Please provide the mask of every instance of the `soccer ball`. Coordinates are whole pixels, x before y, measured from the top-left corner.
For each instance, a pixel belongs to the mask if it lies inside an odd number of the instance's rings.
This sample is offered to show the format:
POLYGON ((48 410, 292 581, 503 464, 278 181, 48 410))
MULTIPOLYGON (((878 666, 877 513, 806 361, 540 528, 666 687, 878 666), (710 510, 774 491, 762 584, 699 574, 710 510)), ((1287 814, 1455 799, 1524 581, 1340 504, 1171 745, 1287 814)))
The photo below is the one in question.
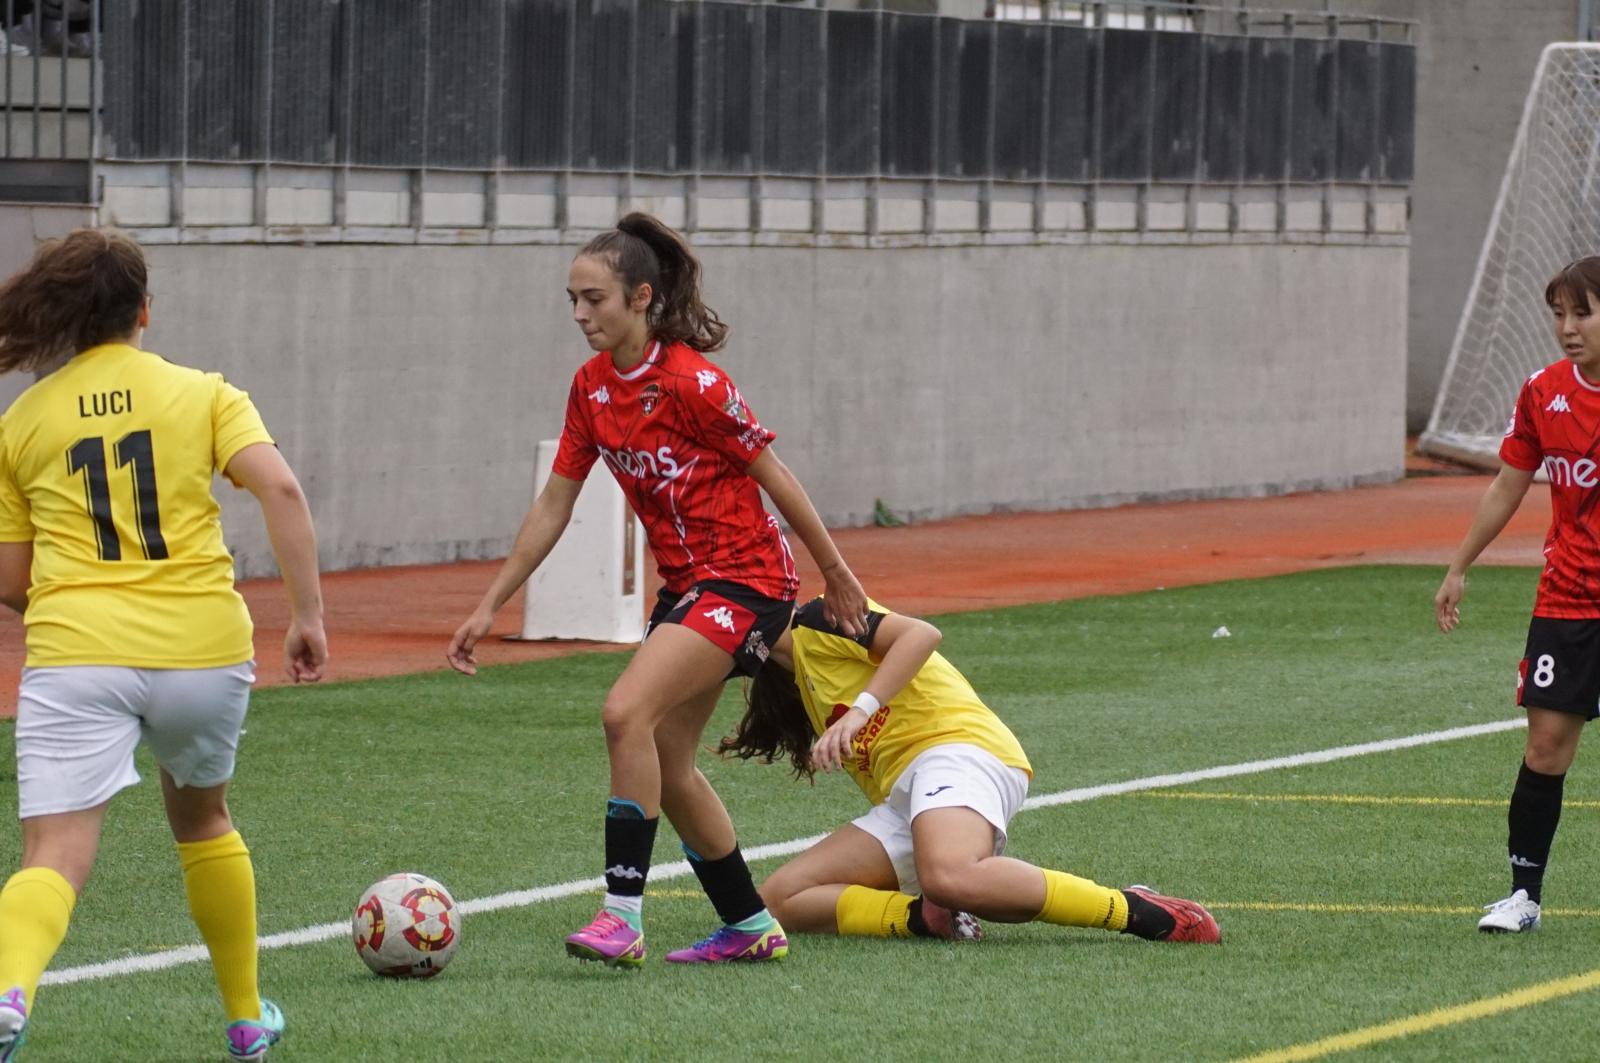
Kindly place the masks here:
POLYGON ((407 872, 391 875, 370 886, 356 906, 352 922, 352 937, 356 952, 373 972, 390 977, 425 978, 438 974, 448 964, 460 943, 461 919, 452 897, 441 884, 419 873, 407 872))

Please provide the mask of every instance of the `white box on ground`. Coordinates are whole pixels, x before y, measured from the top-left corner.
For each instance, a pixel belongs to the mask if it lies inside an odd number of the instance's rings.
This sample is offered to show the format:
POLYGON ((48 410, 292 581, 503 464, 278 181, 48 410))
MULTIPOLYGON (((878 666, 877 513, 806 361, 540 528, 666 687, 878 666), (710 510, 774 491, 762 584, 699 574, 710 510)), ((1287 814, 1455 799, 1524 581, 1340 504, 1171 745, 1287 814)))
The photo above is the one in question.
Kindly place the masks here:
MULTIPOLYGON (((644 633, 644 532, 609 471, 597 463, 579 496, 570 522, 557 544, 527 583, 521 639, 576 639, 618 642, 638 642, 644 633)), ((549 480, 559 441, 542 441, 537 448, 535 498, 549 480)))

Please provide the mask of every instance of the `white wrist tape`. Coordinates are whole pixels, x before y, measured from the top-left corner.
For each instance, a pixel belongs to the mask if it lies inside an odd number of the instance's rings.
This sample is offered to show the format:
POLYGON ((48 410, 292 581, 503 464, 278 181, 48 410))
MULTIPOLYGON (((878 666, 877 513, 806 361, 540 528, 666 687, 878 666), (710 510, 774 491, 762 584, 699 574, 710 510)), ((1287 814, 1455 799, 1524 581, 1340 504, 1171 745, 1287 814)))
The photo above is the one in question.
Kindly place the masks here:
POLYGON ((862 711, 870 718, 881 708, 881 704, 876 697, 863 690, 854 700, 851 707, 862 711))

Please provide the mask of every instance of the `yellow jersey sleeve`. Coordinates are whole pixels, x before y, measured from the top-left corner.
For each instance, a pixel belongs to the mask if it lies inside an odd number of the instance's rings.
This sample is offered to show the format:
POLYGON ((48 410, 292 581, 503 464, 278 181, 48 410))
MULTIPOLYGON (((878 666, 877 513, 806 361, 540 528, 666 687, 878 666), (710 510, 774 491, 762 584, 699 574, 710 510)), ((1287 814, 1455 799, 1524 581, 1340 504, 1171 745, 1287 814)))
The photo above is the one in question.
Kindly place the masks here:
POLYGON ((217 470, 225 473, 228 463, 245 447, 258 443, 274 443, 261 418, 246 392, 228 383, 218 374, 205 374, 215 387, 212 415, 214 463, 217 470))
POLYGON ((0 419, 0 542, 24 542, 33 540, 34 532, 29 505, 17 482, 14 469, 5 442, 5 423, 0 419))

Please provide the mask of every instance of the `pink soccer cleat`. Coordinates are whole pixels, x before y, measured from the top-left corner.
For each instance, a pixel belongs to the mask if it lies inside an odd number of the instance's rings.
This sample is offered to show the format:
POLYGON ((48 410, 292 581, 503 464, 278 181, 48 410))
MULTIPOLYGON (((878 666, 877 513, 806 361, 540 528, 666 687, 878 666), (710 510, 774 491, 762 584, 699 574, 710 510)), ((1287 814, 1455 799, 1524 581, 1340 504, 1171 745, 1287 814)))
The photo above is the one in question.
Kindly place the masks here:
POLYGON ((710 936, 685 949, 670 952, 665 958, 668 963, 714 963, 778 961, 788 955, 788 940, 780 925, 774 923, 770 929, 759 933, 741 931, 729 926, 722 926, 710 936))
POLYGON ((567 937, 565 943, 568 954, 580 960, 601 962, 608 966, 636 969, 642 965, 646 952, 643 932, 632 928, 626 921, 602 908, 589 925, 567 937))

